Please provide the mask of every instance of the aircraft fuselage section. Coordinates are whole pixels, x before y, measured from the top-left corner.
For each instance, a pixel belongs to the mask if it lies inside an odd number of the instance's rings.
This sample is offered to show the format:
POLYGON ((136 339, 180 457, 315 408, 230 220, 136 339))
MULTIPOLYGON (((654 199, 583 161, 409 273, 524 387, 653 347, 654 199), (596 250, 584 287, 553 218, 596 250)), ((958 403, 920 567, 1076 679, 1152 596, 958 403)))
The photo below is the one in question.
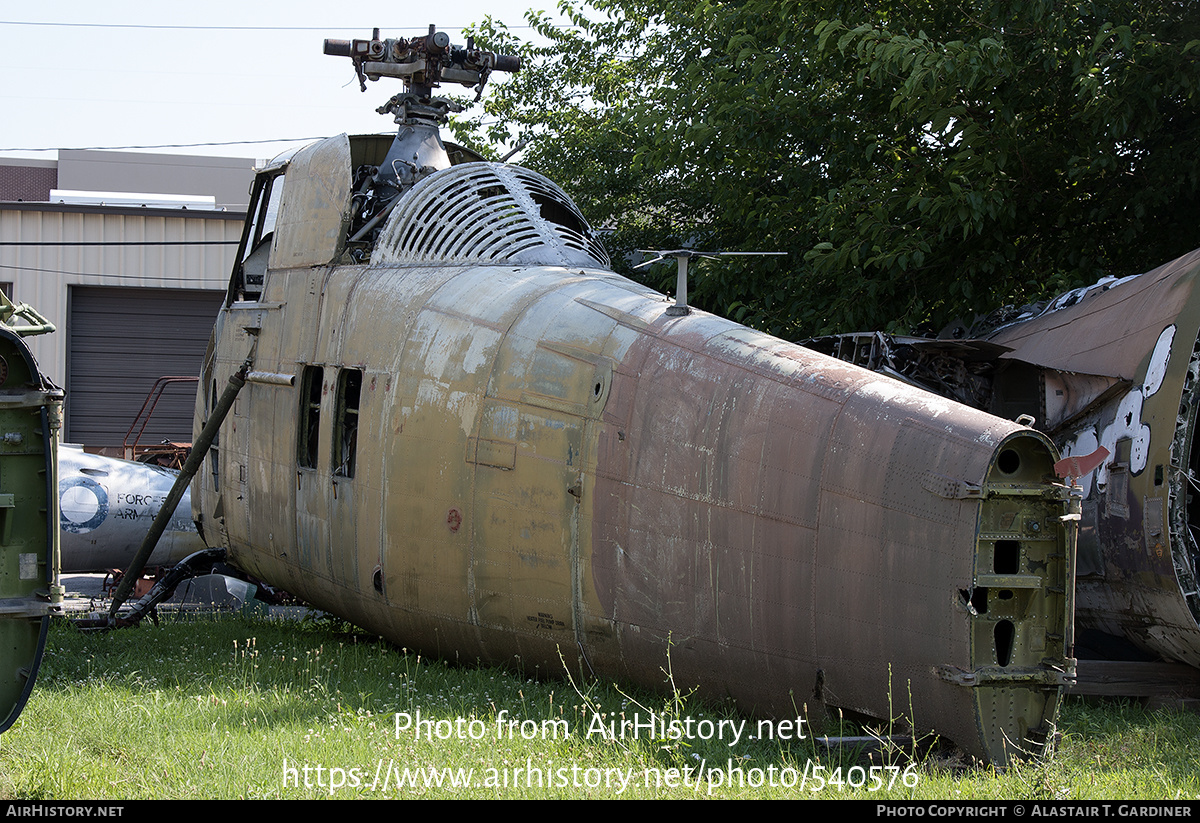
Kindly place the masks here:
POLYGON ((546 266, 342 266, 271 271, 257 301, 230 303, 221 314, 199 401, 199 421, 224 379, 254 348, 255 369, 225 424, 196 498, 205 535, 225 546, 235 564, 319 606, 410 647, 557 670, 561 659, 657 686, 669 647, 675 676, 756 711, 789 714, 799 702, 887 714, 887 683, 913 698, 916 717, 948 716, 938 729, 984 757, 1002 758, 998 734, 1021 739, 1054 710, 1054 674, 1042 661, 1063 658, 1070 599, 1060 591, 1070 561, 1061 524, 1062 502, 1043 481, 1054 460, 1045 439, 1025 429, 709 315, 668 316, 664 298, 608 271, 546 266), (981 717, 1015 701, 1024 707, 996 730, 981 732, 981 717), (977 672, 1008 667, 1003 685, 965 685, 977 672), (1035 572, 1061 581, 1056 595, 1035 572))

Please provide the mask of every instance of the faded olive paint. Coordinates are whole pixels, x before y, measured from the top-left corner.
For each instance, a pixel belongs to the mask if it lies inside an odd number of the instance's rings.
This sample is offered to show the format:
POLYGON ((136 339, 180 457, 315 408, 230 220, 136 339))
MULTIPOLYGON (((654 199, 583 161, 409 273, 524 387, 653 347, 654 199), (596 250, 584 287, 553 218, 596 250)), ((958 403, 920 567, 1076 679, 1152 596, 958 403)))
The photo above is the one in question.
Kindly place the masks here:
MULTIPOLYGON (((988 760, 1005 762, 1012 741, 1036 749, 1050 732, 1063 679, 1071 672, 1071 540, 1064 526, 1066 491, 1048 479, 1056 454, 1047 439, 1029 430, 701 312, 670 317, 664 297, 612 273, 575 207, 547 180, 514 168, 469 164, 435 172, 404 193, 363 263, 364 249, 329 228, 353 222, 324 209, 352 209, 347 181, 369 148, 341 136, 301 152, 286 172, 279 221, 298 249, 284 249, 277 234, 262 289, 235 271, 200 385, 197 426, 213 401, 212 390, 252 352, 255 371, 296 378, 248 383, 221 430, 217 474, 200 474, 192 497, 202 532, 241 568, 411 649, 502 662, 520 655, 526 670, 558 671, 562 663, 659 689, 669 650, 676 685, 734 697, 745 710, 780 717, 837 706, 884 718, 894 709, 988 760), (340 472, 346 416, 338 398, 347 379, 359 384, 353 475, 340 472), (470 226, 460 237, 429 215, 470 226), (499 217, 473 223, 475 202, 499 217)), ((251 263, 254 228, 238 257, 251 263)))

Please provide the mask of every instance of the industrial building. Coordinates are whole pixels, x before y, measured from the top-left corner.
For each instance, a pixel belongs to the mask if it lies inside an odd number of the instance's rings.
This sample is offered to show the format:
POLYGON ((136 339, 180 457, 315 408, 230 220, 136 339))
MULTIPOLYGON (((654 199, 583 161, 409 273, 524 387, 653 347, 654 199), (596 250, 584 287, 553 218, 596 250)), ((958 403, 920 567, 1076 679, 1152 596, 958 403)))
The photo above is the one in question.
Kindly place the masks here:
MULTIPOLYGON (((56 333, 28 339, 42 369, 66 391, 64 440, 118 455, 126 433, 158 377, 197 375, 227 282, 244 218, 255 161, 244 159, 87 150, 62 150, 56 160, 0 159, 0 286, 14 301, 29 303, 58 327, 56 333)), ((194 383, 169 386, 141 442, 190 441, 194 383)))

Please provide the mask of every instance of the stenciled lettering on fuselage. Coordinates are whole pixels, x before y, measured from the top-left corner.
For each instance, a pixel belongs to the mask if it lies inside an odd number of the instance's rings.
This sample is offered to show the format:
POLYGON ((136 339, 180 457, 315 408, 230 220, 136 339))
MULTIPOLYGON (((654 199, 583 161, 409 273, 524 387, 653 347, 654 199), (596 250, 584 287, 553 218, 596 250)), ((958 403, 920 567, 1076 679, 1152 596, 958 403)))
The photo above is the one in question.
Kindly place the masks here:
MULTIPOLYGON (((118 492, 112 496, 106 487, 88 477, 63 478, 59 485, 61 515, 60 522, 62 530, 74 534, 86 534, 98 528, 110 517, 124 521, 153 521, 166 499, 167 494, 151 494, 118 492)), ((185 531, 190 529, 191 523, 187 518, 173 517, 168 526, 169 530, 185 531)))

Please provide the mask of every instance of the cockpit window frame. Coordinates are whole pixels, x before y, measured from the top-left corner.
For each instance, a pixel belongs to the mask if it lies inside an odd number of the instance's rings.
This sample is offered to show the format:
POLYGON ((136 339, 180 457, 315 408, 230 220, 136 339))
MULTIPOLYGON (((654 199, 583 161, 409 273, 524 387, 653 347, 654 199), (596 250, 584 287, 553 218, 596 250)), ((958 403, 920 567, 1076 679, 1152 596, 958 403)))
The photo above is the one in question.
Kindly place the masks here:
POLYGON ((273 165, 257 173, 251 191, 246 220, 235 256, 225 302, 226 307, 245 298, 247 287, 245 280, 245 262, 252 252, 265 240, 270 238, 277 218, 283 186, 283 179, 289 164, 283 163, 273 165))

